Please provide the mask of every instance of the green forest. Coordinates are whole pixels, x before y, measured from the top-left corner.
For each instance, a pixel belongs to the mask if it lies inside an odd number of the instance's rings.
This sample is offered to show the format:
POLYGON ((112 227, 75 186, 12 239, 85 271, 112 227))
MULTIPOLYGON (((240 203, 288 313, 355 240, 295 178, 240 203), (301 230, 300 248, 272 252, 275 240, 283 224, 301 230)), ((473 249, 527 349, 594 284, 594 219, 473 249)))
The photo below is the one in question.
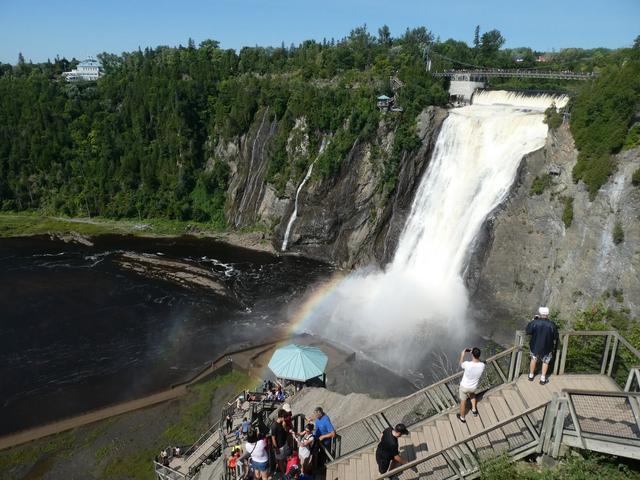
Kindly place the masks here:
MULTIPOLYGON (((431 76, 425 69, 425 53, 430 52, 438 69, 458 66, 451 59, 467 64, 509 68, 533 68, 540 53, 527 49, 503 49, 505 40, 497 29, 482 33, 477 27, 472 45, 450 39, 443 42, 423 27, 408 30, 394 38, 385 25, 375 35, 362 25, 340 40, 306 41, 298 45, 244 48, 239 51, 222 49, 214 39, 177 47, 162 46, 120 54, 98 54, 105 76, 94 82, 66 82, 61 73, 77 66, 78 60, 59 59, 35 65, 20 57, 15 65, 0 64, 0 211, 34 211, 49 215, 120 218, 163 218, 209 222, 219 228, 226 227, 225 210, 230 167, 214 153, 219 142, 236 139, 247 133, 259 114, 278 121, 278 130, 269 145, 267 180, 281 193, 288 180, 302 175, 309 158, 289 158, 286 142, 297 119, 306 118, 312 153, 317 151, 321 136, 331 134, 334 140, 318 160, 317 174, 327 178, 338 173, 342 161, 354 142, 366 142, 375 136, 381 117, 374 101, 379 94, 392 95, 390 76, 395 74, 404 84, 397 97, 403 111, 388 118, 396 133, 391 154, 384 161, 383 189, 388 193, 394 190, 400 157, 420 144, 415 132, 415 117, 428 105, 446 106, 448 98, 446 81, 431 76)), ((576 94, 571 104, 572 130, 581 155, 573 177, 586 183, 593 196, 615 168, 610 154, 638 142, 638 135, 630 131, 640 98, 640 40, 631 49, 567 49, 550 56, 544 68, 600 72, 596 80, 566 85, 538 84, 515 87, 564 89, 576 94)))

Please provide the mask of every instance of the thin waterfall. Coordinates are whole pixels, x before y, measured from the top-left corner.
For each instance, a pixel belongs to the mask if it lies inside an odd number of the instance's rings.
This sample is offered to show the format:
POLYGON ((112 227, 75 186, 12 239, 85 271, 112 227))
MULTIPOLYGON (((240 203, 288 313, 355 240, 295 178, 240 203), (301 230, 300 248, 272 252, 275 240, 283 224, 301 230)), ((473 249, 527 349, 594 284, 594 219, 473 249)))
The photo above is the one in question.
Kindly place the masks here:
POLYGON ((298 208, 298 198, 301 191, 303 187, 310 177, 312 173, 313 167, 315 163, 324 150, 327 143, 326 138, 323 138, 320 146, 318 154, 309 167, 307 171, 305 176, 302 181, 299 185, 296 192, 294 203, 294 209, 291 216, 289 220, 286 228, 282 245, 281 251, 285 252, 288 245, 289 237, 293 224, 296 220, 298 208))
POLYGON ((447 342, 457 345, 472 327, 468 310, 468 297, 463 276, 476 238, 486 218, 506 197, 515 179, 520 162, 525 155, 544 146, 548 127, 543 123, 545 109, 554 104, 558 107, 565 105, 568 98, 561 96, 539 95, 535 96, 493 91, 476 93, 473 105, 451 110, 440 131, 430 163, 420 182, 393 260, 383 271, 369 269, 351 273, 318 309, 312 322, 311 331, 356 347, 387 364, 399 368, 412 368, 428 350, 447 342))

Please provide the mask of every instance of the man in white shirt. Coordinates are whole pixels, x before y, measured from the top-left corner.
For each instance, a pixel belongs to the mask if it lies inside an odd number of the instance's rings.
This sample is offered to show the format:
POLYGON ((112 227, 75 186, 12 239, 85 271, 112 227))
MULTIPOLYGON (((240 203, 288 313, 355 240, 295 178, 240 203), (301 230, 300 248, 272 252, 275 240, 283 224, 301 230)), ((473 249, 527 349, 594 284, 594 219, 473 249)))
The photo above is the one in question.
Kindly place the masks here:
POLYGON ((478 415, 476 393, 480 379, 485 369, 485 363, 480 361, 481 352, 479 348, 475 347, 473 348, 467 348, 461 352, 459 363, 464 372, 460 385, 459 392, 460 402, 460 413, 455 415, 462 423, 466 423, 465 417, 466 411, 466 402, 469 398, 471 402, 471 411, 474 416, 478 415), (465 353, 471 353, 472 361, 464 361, 465 353))

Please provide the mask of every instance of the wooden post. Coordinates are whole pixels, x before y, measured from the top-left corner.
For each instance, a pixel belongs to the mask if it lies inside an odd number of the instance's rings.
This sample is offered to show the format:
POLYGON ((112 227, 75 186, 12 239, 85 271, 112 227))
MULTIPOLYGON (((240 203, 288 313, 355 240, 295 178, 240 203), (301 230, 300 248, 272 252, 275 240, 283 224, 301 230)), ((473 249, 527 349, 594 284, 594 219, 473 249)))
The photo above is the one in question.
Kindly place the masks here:
POLYGON ((549 454, 550 450, 550 444, 554 425, 554 421, 558 411, 558 393, 553 391, 551 402, 547 405, 543 419, 543 423, 541 429, 541 436, 540 434, 541 441, 538 448, 538 453, 542 453, 549 454))
POLYGON ((617 335, 614 338, 611 354, 608 368, 607 373, 608 377, 612 375, 613 368, 615 361, 616 358, 618 345, 619 341, 617 335))
POLYGON ((522 350, 524 342, 524 336, 520 330, 516 334, 516 340, 518 349, 516 354, 516 358, 513 375, 514 380, 518 378, 520 374, 521 365, 522 359, 522 350))
POLYGON ((576 432, 581 443, 583 449, 586 449, 585 439, 583 438, 581 429, 575 409, 575 407, 571 398, 570 394, 565 394, 567 403, 569 410, 576 432))
POLYGON ((630 392, 630 389, 634 379, 636 375, 636 368, 631 368, 624 388, 624 392, 630 392))
POLYGON ((564 422, 567 412, 567 401, 564 399, 559 399, 560 405, 560 409, 555 421, 555 426, 553 434, 553 444, 551 454, 552 458, 557 458, 559 453, 562 437, 564 422))
POLYGON ((600 374, 603 375, 605 374, 608 359, 610 346, 611 344, 611 336, 610 333, 607 337, 606 341, 605 348, 601 364, 601 369, 600 374))
POLYGON ((568 348, 569 334, 565 334, 563 338, 561 360, 559 370, 559 375, 560 375, 564 374, 567 354, 568 348))

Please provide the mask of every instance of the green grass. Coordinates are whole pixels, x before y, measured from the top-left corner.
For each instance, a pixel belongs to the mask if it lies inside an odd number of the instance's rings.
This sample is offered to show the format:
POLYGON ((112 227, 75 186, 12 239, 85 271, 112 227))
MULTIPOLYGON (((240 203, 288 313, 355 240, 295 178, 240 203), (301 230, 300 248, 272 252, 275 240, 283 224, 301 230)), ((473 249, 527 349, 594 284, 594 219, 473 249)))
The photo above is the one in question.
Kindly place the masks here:
POLYGON ((102 473, 102 478, 118 478, 122 477, 131 478, 136 480, 153 479, 152 460, 161 448, 171 445, 189 445, 193 443, 205 432, 211 427, 209 417, 212 399, 216 390, 224 386, 231 385, 235 387, 235 391, 240 391, 255 384, 256 379, 242 372, 234 371, 228 374, 196 384, 185 398, 180 401, 180 408, 179 419, 174 423, 168 425, 164 432, 153 442, 153 446, 149 448, 137 448, 133 446, 128 449, 121 448, 113 442, 104 446, 96 451, 96 460, 100 461, 109 457, 102 473), (131 450, 130 453, 112 455, 115 450, 124 451, 131 450))
POLYGON ((536 176, 533 181, 530 191, 530 195, 540 195, 549 187, 553 185, 553 182, 550 174, 547 173, 541 176, 536 176))
POLYGON ((574 216, 573 201, 573 197, 564 197, 564 207, 562 217, 563 222, 566 228, 570 227, 572 223, 574 216))
POLYGON ((208 419, 211 406, 211 400, 216 389, 228 385, 235 385, 239 391, 254 385, 256 381, 243 372, 234 371, 226 375, 203 382, 194 386, 189 394, 186 404, 182 410, 178 422, 171 425, 163 432, 162 437, 165 443, 180 445, 188 445, 194 443, 209 427, 208 419))
POLYGON ((48 438, 44 441, 32 442, 4 450, 0 452, 0 472, 5 472, 10 469, 22 465, 28 465, 34 463, 45 456, 56 455, 67 457, 75 445, 75 436, 73 432, 64 432, 48 438))
POLYGON ((618 245, 624 241, 624 231, 622 225, 620 221, 617 221, 614 226, 613 232, 612 233, 612 237, 614 244, 618 245))
POLYGON ((197 234, 220 233, 220 229, 216 228, 213 224, 162 219, 126 220, 115 220, 96 217, 92 218, 68 219, 60 217, 43 216, 36 213, 29 214, 21 213, 1 213, 0 218, 0 237, 7 237, 57 233, 62 234, 76 232, 82 235, 91 236, 110 234, 127 234, 139 236, 173 236, 187 234, 197 234))

